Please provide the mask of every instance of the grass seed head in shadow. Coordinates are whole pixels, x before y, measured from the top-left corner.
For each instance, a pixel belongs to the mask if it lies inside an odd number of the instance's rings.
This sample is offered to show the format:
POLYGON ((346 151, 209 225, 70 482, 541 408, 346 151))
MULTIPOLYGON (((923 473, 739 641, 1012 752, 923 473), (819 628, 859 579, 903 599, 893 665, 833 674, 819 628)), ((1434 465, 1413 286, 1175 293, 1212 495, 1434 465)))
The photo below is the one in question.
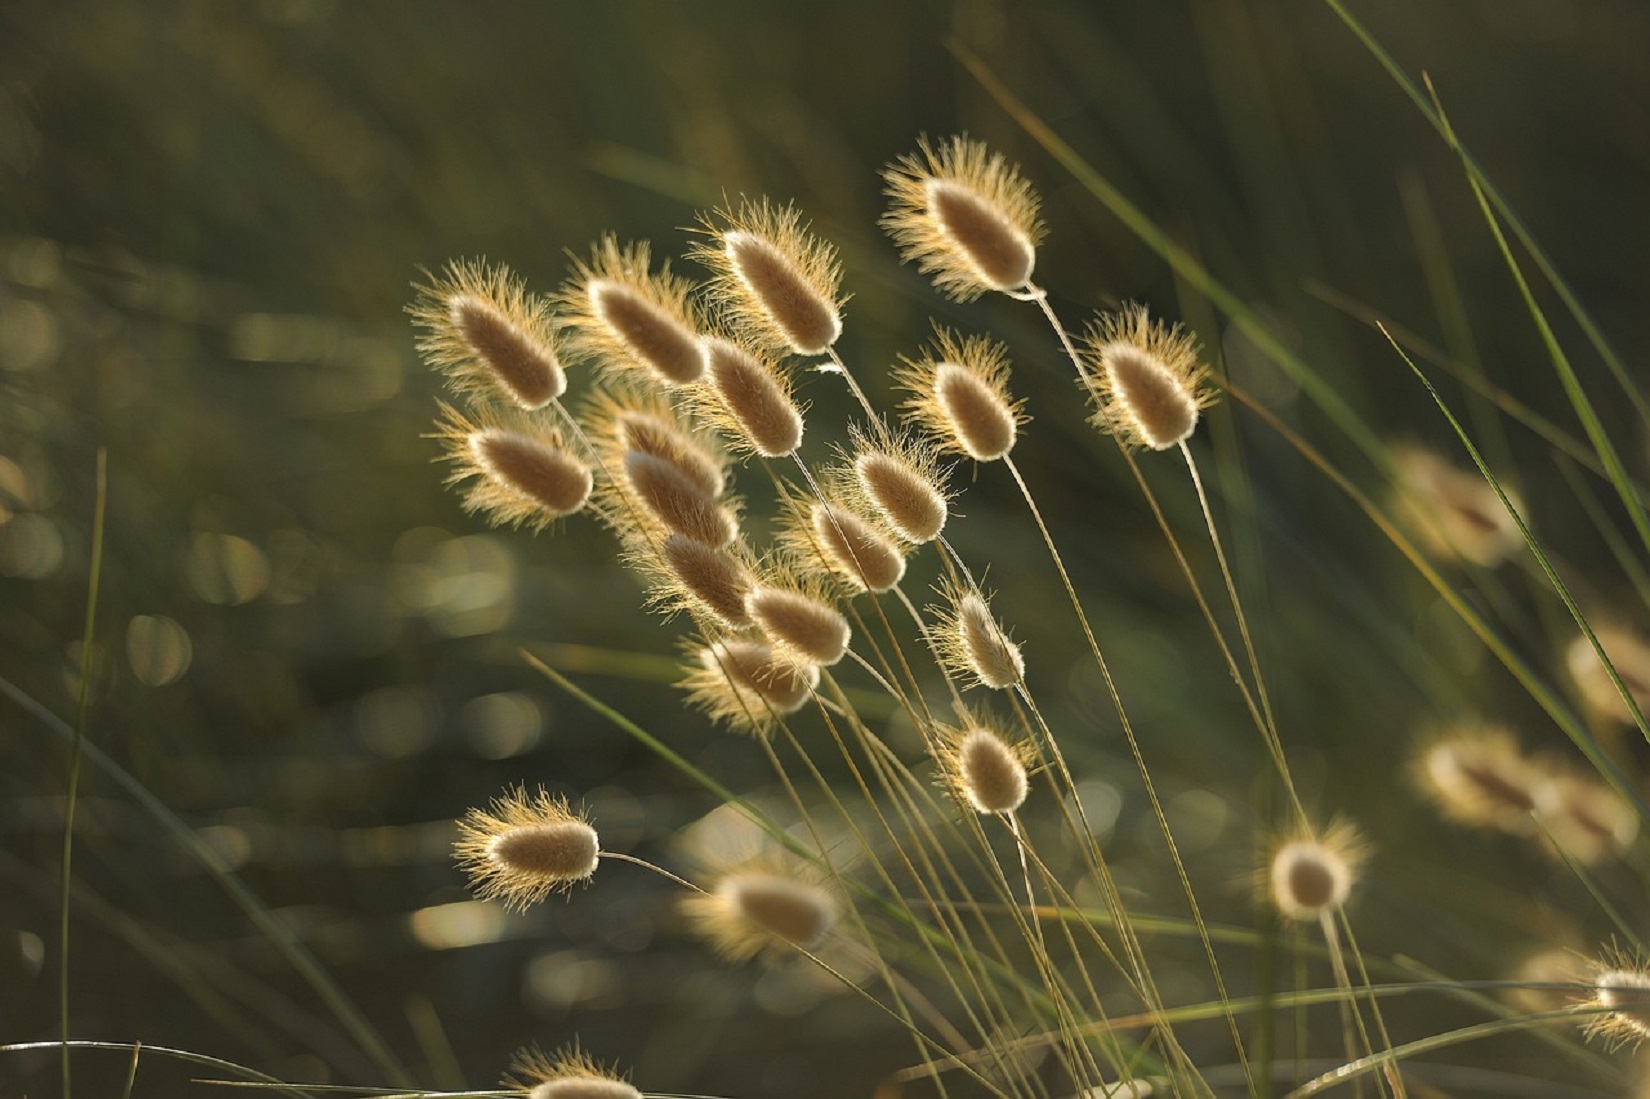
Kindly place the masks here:
POLYGON ((566 391, 566 379, 556 348, 556 327, 548 301, 528 294, 522 281, 503 265, 490 266, 481 260, 449 262, 442 275, 417 288, 417 300, 407 309, 421 333, 417 347, 427 362, 445 375, 452 389, 469 397, 502 398, 526 411, 543 407, 566 391))
POLYGON ((1412 770, 1417 784, 1447 818, 1470 826, 1487 827, 1525 837, 1535 832, 1537 815, 1546 815, 1554 806, 1557 790, 1546 770, 1524 756, 1512 732, 1498 726, 1464 725, 1450 729, 1427 744, 1416 758, 1412 770))
POLYGON ((1128 446, 1162 450, 1173 448, 1193 434, 1202 410, 1214 401, 1204 382, 1209 370, 1202 364, 1196 340, 1177 325, 1172 328, 1150 318, 1144 306, 1130 303, 1118 312, 1102 315, 1084 333, 1083 356, 1090 372, 1087 382, 1096 411, 1090 421, 1101 430, 1115 435, 1128 446))
MULTIPOLYGON (((1564 652, 1568 670, 1588 708, 1596 713, 1626 725, 1635 723, 1632 711, 1587 636, 1577 635, 1564 652)), ((1643 711, 1650 706, 1650 644, 1636 631, 1618 624, 1593 625, 1594 635, 1629 693, 1643 711)))
POLYGON ((605 370, 615 374, 638 373, 649 381, 672 386, 689 384, 703 377, 706 362, 700 339, 702 325, 689 295, 692 283, 669 273, 668 266, 658 273, 650 273, 650 247, 645 241, 622 246, 609 234, 592 247, 590 261, 574 260, 574 273, 557 297, 575 352, 590 357, 605 370))
MULTIPOLYGON (((1403 518, 1430 552, 1444 560, 1459 559, 1484 567, 1494 567, 1524 548, 1523 536, 1513 518, 1492 487, 1476 469, 1458 469, 1433 452, 1420 446, 1400 445, 1392 448, 1393 466, 1401 496, 1395 513, 1403 518)), ((1521 507, 1517 496, 1503 485, 1515 507, 1521 507)))
POLYGON ((458 823, 460 835, 454 846, 456 862, 469 875, 471 890, 484 899, 501 901, 509 908, 522 909, 591 879, 599 861, 598 833, 583 816, 572 811, 565 798, 551 796, 541 788, 531 795, 519 786, 494 799, 488 810, 473 808, 458 823))
POLYGON ((742 199, 737 209, 720 210, 700 218, 707 237, 689 252, 715 273, 708 289, 735 329, 768 351, 808 356, 825 354, 841 335, 840 265, 834 248, 810 232, 794 205, 778 206, 765 198, 757 202, 742 199))

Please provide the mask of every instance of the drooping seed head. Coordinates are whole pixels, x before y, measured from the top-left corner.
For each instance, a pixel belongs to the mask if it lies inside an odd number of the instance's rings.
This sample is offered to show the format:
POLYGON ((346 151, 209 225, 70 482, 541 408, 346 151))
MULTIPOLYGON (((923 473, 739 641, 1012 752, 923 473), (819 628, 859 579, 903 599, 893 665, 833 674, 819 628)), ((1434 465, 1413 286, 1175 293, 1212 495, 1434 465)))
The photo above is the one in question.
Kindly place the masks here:
POLYGON ((1177 326, 1171 328, 1150 319, 1143 305, 1129 304, 1117 313, 1104 315, 1090 326, 1084 337, 1083 356, 1088 369, 1087 385, 1096 410, 1091 420, 1100 430, 1117 435, 1126 445, 1165 450, 1176 446, 1192 435, 1202 411, 1213 399, 1203 382, 1209 372, 1200 360, 1196 340, 1177 326))
POLYGON ((973 811, 983 814, 1013 813, 1023 804, 1029 792, 1028 765, 1028 750, 1025 745, 1012 743, 996 730, 984 724, 965 729, 949 731, 944 740, 944 753, 940 762, 947 781, 958 798, 973 811))
POLYGON ((776 721, 798 710, 809 701, 821 678, 816 665, 795 663, 766 642, 745 638, 731 638, 692 650, 690 667, 682 682, 689 694, 689 701, 716 720, 764 736, 776 721))
POLYGON ((790 520, 780 536, 800 561, 821 563, 831 574, 856 591, 886 592, 899 584, 905 572, 906 562, 899 543, 878 525, 853 511, 839 500, 829 504, 817 501, 807 507, 805 524, 790 520))
POLYGON ((792 454, 800 444, 803 433, 803 414, 792 398, 788 378, 772 363, 730 341, 713 337, 705 341, 708 366, 704 398, 697 402, 704 415, 742 447, 763 457, 776 458, 792 454))
POLYGON ((794 205, 779 206, 763 199, 756 203, 743 199, 737 209, 721 210, 700 218, 707 238, 689 253, 714 271, 708 289, 742 334, 769 351, 813 355, 826 353, 841 334, 840 268, 835 249, 811 233, 794 205))
MULTIPOLYGON (((1583 635, 1575 638, 1566 649, 1565 658, 1569 672, 1586 704, 1593 712, 1630 726, 1635 720, 1632 710, 1590 641, 1583 635)), ((1593 632, 1629 695, 1636 701, 1641 711, 1650 713, 1650 644, 1636 631, 1617 625, 1594 625, 1593 632)))
POLYGON ((833 476, 834 484, 852 506, 881 517, 905 540, 919 545, 939 537, 948 517, 948 499, 943 487, 944 476, 932 451, 904 437, 874 439, 856 431, 851 436, 852 464, 846 474, 833 476))
POLYGON ((574 1046, 549 1056, 534 1046, 518 1052, 502 1082, 504 1087, 524 1091, 527 1099, 641 1099, 641 1093, 612 1069, 595 1061, 574 1046))
POLYGON ((655 521, 667 530, 715 548, 727 547, 738 534, 737 522, 730 508, 703 493, 701 484, 669 461, 641 451, 630 451, 624 455, 623 472, 629 496, 655 521))
POLYGON ((574 273, 557 296, 576 352, 594 360, 608 373, 639 376, 655 384, 682 386, 701 379, 706 367, 700 336, 701 321, 690 299, 691 282, 669 274, 668 265, 656 274, 650 271, 650 247, 645 241, 622 245, 609 234, 592 247, 590 261, 574 260, 574 273))
POLYGON ((1517 835, 1532 835, 1537 829, 1537 819, 1553 810, 1557 790, 1546 770, 1525 757, 1512 733, 1495 726, 1464 725, 1451 729, 1428 744, 1417 757, 1412 771, 1418 784, 1446 816, 1467 825, 1489 827, 1517 835))
POLYGON ((907 261, 917 262, 920 271, 932 275, 937 287, 958 301, 968 301, 987 291, 1015 292, 1027 288, 1035 266, 1036 246, 1044 234, 1035 193, 1015 167, 981 143, 958 136, 933 145, 923 138, 916 153, 904 157, 883 171, 891 206, 880 221, 907 261))
POLYGON ((566 448, 558 432, 522 415, 481 410, 475 420, 444 404, 435 437, 441 441, 444 458, 454 464, 447 483, 466 483, 463 502, 467 511, 484 513, 495 524, 522 525, 538 530, 583 508, 592 490, 593 474, 583 459, 566 448))
POLYGON ((445 375, 450 386, 459 393, 484 399, 501 398, 520 408, 533 411, 562 395, 567 383, 556 349, 556 327, 548 301, 528 294, 522 281, 503 265, 488 265, 484 260, 450 261, 441 275, 416 288, 418 297, 407 309, 421 333, 417 346, 427 362, 445 375))
POLYGON ((998 690, 1008 689, 1023 683, 1025 667, 1020 647, 1012 641, 994 617, 985 598, 975 590, 962 590, 948 586, 944 590, 947 602, 935 610, 940 620, 935 634, 940 654, 951 674, 967 682, 977 683, 998 690))
POLYGON ((823 666, 835 665, 846 654, 852 632, 845 617, 831 604, 816 595, 771 584, 758 584, 746 596, 746 607, 752 619, 785 654, 797 661, 823 666))
POLYGON ((1319 919, 1322 915, 1342 907, 1349 898, 1359 867, 1365 855, 1357 830, 1346 823, 1334 823, 1320 836, 1304 834, 1277 847, 1270 862, 1267 874, 1268 893, 1272 903, 1285 918, 1302 921, 1319 919))
POLYGON ((798 876, 754 867, 723 874, 709 893, 690 897, 682 907, 692 926, 725 956, 735 960, 745 960, 765 951, 781 953, 792 946, 811 951, 823 942, 837 919, 837 901, 824 887, 798 876))
POLYGON ((510 908, 526 908, 555 892, 589 880, 598 865, 599 849, 597 834, 585 818, 573 812, 564 798, 550 796, 541 788, 532 796, 519 786, 494 799, 488 811, 472 807, 458 824, 460 835, 453 848, 459 866, 469 875, 471 889, 482 899, 503 901, 510 908))
MULTIPOLYGON (((1395 509, 1431 553, 1446 560, 1462 560, 1487 568, 1498 565, 1524 548, 1524 540, 1517 524, 1493 488, 1477 470, 1458 469, 1433 452, 1420 446, 1398 446, 1391 450, 1398 491, 1398 505, 1395 509)), ((1523 507, 1516 493, 1503 486, 1515 508, 1523 507)))
POLYGON ((902 358, 902 367, 894 373, 894 381, 914 394, 904 405, 910 415, 932 436, 944 451, 965 455, 977 461, 995 461, 1008 455, 1016 440, 1019 427, 1027 421, 1019 402, 1011 401, 1007 387, 1009 365, 1005 346, 983 337, 961 338, 944 328, 936 328, 936 340, 926 355, 915 360, 902 358))

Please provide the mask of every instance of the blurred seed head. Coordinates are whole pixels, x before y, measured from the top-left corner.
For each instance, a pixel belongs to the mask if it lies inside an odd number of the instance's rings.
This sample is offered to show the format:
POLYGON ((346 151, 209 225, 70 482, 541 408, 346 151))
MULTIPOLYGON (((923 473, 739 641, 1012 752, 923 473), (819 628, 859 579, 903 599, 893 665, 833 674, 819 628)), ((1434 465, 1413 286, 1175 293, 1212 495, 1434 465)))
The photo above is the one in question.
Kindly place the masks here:
POLYGON ((781 954, 793 947, 811 951, 821 945, 839 917, 836 897, 814 879, 818 876, 795 867, 778 868, 757 863, 720 874, 711 890, 684 900, 683 911, 696 933, 707 940, 723 955, 739 962, 765 952, 781 954))
MULTIPOLYGON (((1431 450, 1411 444, 1392 447, 1393 466, 1400 494, 1395 513, 1405 518, 1427 550, 1445 560, 1461 560, 1484 567, 1494 567, 1522 550, 1525 544, 1516 522, 1494 490, 1478 471, 1455 467, 1431 450)), ((1523 509, 1517 494, 1503 486, 1515 508, 1523 509)))
POLYGON ((1545 817, 1556 805, 1557 791, 1547 770, 1524 756, 1513 733, 1498 726, 1468 724, 1455 727, 1432 739, 1417 756, 1411 770, 1418 785, 1446 817, 1466 825, 1491 828, 1526 837, 1537 832, 1536 817, 1545 817))
POLYGON ((421 333, 417 346, 429 364, 443 373, 453 390, 473 399, 503 399, 525 410, 539 409, 564 393, 567 384, 556 348, 556 328, 548 301, 528 294, 522 281, 503 265, 489 265, 483 260, 449 262, 441 276, 417 287, 417 297, 408 310, 421 333))
POLYGON ((472 891, 485 900, 501 900, 508 908, 523 909, 557 892, 588 881, 596 870, 599 853, 598 834, 583 816, 572 811, 565 798, 551 796, 541 788, 531 795, 518 786, 493 800, 488 810, 473 808, 458 823, 459 837, 453 846, 458 866, 468 874, 472 891))
POLYGON ((1127 446, 1164 450, 1177 446, 1194 432, 1201 410, 1213 402, 1213 395, 1204 384, 1209 369, 1201 363, 1197 340, 1179 326, 1170 327, 1151 319, 1143 305, 1127 304, 1119 311, 1099 316, 1086 330, 1081 351, 1090 373, 1086 381, 1096 411, 1090 421, 1102 431, 1116 435, 1127 446))
POLYGON ((1639 823, 1637 810, 1598 777, 1572 772, 1557 774, 1552 781, 1555 794, 1552 807, 1542 820, 1547 838, 1562 852, 1583 865, 1595 865, 1609 858, 1624 855, 1632 846, 1637 836, 1639 823))
POLYGON ((557 297, 574 352, 591 358, 606 371, 617 376, 634 375, 648 382, 674 387, 699 380, 705 372, 705 356, 700 340, 702 324, 690 297, 692 282, 669 274, 668 263, 657 273, 650 271, 650 248, 647 242, 620 243, 610 234, 592 246, 589 261, 574 259, 572 275, 557 297))
POLYGON ((700 216, 706 237, 689 252, 714 272, 707 290, 738 333, 770 353, 825 354, 841 335, 840 265, 834 248, 810 232, 794 205, 779 206, 764 198, 757 202, 742 199, 738 207, 700 216))
POLYGON ((1302 921, 1315 920, 1324 914, 1344 906, 1356 881, 1358 871, 1367 854, 1361 836, 1355 827, 1345 822, 1334 822, 1320 835, 1303 832, 1277 846, 1269 863, 1266 878, 1268 896, 1274 906, 1287 919, 1302 921))
MULTIPOLYGON (((1582 635, 1573 639, 1565 651, 1565 662, 1584 702, 1595 713, 1627 725, 1635 723, 1632 711, 1587 637, 1582 635)), ((1593 633, 1627 691, 1643 711, 1650 710, 1650 644, 1636 631, 1620 625, 1600 624, 1593 626, 1593 633)))

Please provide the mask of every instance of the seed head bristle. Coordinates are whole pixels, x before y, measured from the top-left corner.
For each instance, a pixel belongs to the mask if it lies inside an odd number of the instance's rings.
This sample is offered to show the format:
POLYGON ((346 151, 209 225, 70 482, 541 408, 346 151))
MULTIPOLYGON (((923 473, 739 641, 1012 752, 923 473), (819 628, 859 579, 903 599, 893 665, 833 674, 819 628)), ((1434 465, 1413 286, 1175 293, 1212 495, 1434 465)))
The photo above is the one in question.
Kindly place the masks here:
POLYGON ((1201 411, 1213 402, 1213 395, 1203 383, 1209 371, 1201 362, 1196 340, 1177 325, 1171 328, 1150 318, 1144 306, 1131 303, 1118 312, 1100 316, 1085 333, 1082 352, 1090 373, 1086 382, 1096 410, 1090 421, 1101 430, 1115 435, 1127 445, 1163 450, 1176 446, 1194 433, 1201 411))
POLYGON ((1000 814, 1014 812, 1022 805, 1029 793, 1030 750, 1026 744, 1012 742, 988 724, 978 723, 962 729, 947 729, 942 740, 941 773, 959 801, 972 811, 982 814, 1000 814))
POLYGON ((706 236, 689 254, 710 267, 714 276, 707 288, 739 333, 770 353, 825 354, 841 335, 840 265, 834 248, 810 232, 799 210, 791 205, 780 206, 764 198, 757 202, 742 199, 737 209, 719 210, 700 218, 706 236))
POLYGON ((464 509, 485 514, 494 524, 524 526, 537 530, 582 509, 592 490, 593 474, 582 458, 566 448, 559 433, 520 413, 500 413, 482 407, 474 420, 451 406, 444 405, 435 437, 441 442, 444 458, 454 464, 448 484, 468 483, 464 491, 464 509))
POLYGON ((583 816, 572 811, 565 798, 551 796, 540 787, 532 796, 519 786, 494 799, 488 811, 472 807, 458 825, 460 836, 453 846, 457 863, 469 876, 471 890, 484 899, 501 901, 509 908, 524 909, 555 892, 589 880, 597 867, 599 848, 597 833, 583 816))
POLYGON ((706 418, 742 448, 766 458, 784 457, 796 451, 803 436, 803 414, 792 397, 789 379, 776 365, 750 350, 725 339, 710 337, 705 342, 708 366, 704 389, 696 397, 696 404, 706 418))
POLYGON ((809 701, 821 678, 816 665, 795 663, 766 642, 745 638, 730 638, 691 650, 689 670, 682 683, 689 693, 689 701, 718 721, 764 736, 778 719, 795 712, 809 701))
POLYGON ((1417 757, 1413 769, 1416 782, 1446 817, 1468 825, 1494 828, 1512 834, 1528 836, 1535 832, 1537 818, 1550 812, 1555 803, 1556 790, 1547 771, 1524 756, 1513 734, 1501 727, 1469 725, 1451 729, 1428 744, 1417 757))
POLYGON ((1034 190, 1002 155, 990 152, 984 144, 959 135, 934 145, 921 138, 917 153, 906 155, 883 171, 890 204, 880 223, 901 251, 903 259, 933 277, 938 289, 959 301, 969 301, 987 291, 1015 292, 1027 288, 1035 265, 1036 247, 1044 234, 1034 190))
POLYGON ((902 358, 902 366, 894 374, 895 383, 915 395, 902 406, 934 438, 943 451, 963 455, 985 463, 1003 458, 1012 450, 1020 427, 1029 419, 1022 411, 1023 403, 1012 401, 1006 388, 1010 370, 1005 346, 984 337, 960 337, 945 328, 937 328, 935 342, 923 357, 914 360, 902 358))
MULTIPOLYGON (((1632 710, 1613 681, 1590 641, 1583 635, 1575 638, 1567 648, 1565 656, 1567 667, 1584 701, 1594 712, 1629 726, 1635 722, 1632 710)), ((1643 712, 1650 712, 1650 646, 1638 632, 1618 625, 1593 625, 1594 634, 1627 690, 1643 712)))
POLYGON ((843 614, 818 593, 801 590, 781 583, 757 583, 746 596, 746 608, 753 620, 782 652, 795 661, 824 666, 834 665, 847 653, 851 636, 850 626, 843 614))
POLYGON ((892 436, 880 431, 871 436, 855 428, 850 434, 851 463, 846 469, 831 473, 832 486, 854 509, 882 517, 905 541, 920 545, 936 539, 942 531, 949 515, 948 497, 944 489, 944 474, 932 449, 904 436, 892 436))
POLYGON ((1271 859, 1266 877, 1270 901, 1285 918, 1302 921, 1315 920, 1325 913, 1342 907, 1348 900, 1366 851, 1357 829, 1346 822, 1334 822, 1320 836, 1305 832, 1277 847, 1271 859))
POLYGON ((502 1081, 503 1087, 524 1090, 527 1099, 641 1099, 641 1093, 611 1068, 600 1064, 574 1046, 549 1056, 535 1046, 519 1051, 502 1081))
POLYGON ((557 330, 548 301, 528 294, 522 281, 503 265, 488 265, 484 260, 450 261, 441 275, 416 288, 417 298, 407 309, 421 333, 417 346, 427 363, 444 374, 450 387, 460 394, 485 400, 499 397, 527 411, 542 407, 563 394, 567 382, 556 350, 557 330))
POLYGON ((1025 667, 1019 645, 1012 641, 991 612, 987 599, 979 591, 959 589, 948 584, 942 590, 946 603, 930 609, 939 617, 935 637, 941 659, 952 675, 966 683, 976 683, 997 690, 1009 689, 1023 683, 1025 667))
POLYGON ((1650 1035, 1650 969, 1641 958, 1612 947, 1594 965, 1591 995, 1578 1006, 1593 1010, 1584 1027, 1587 1036, 1601 1038, 1612 1048, 1636 1046, 1650 1035))
MULTIPOLYGON (((1456 468, 1434 452, 1418 446, 1397 445, 1392 448, 1392 458, 1400 495, 1396 512, 1403 516, 1427 549, 1439 558, 1463 560, 1487 568, 1504 562, 1525 546, 1517 523, 1479 471, 1456 468)), ((1522 507, 1517 494, 1503 486, 1515 508, 1522 507)))
POLYGON ((654 384, 677 386, 699 381, 705 371, 704 351, 700 341, 702 323, 690 298, 691 282, 669 274, 668 264, 657 273, 650 272, 650 247, 645 241, 622 245, 610 234, 592 246, 590 261, 573 260, 573 274, 557 296, 576 353, 589 357, 611 374, 639 376, 654 384))
POLYGON ((792 947, 812 951, 824 941, 837 919, 838 905, 833 895, 819 884, 798 874, 755 865, 721 874, 710 891, 689 897, 683 904, 684 913, 696 931, 725 956, 733 960, 746 960, 764 952, 781 953, 792 947))
POLYGON ((728 545, 738 536, 738 524, 732 508, 703 492, 702 484, 670 461, 642 451, 625 452, 622 467, 626 495, 667 532, 673 532, 717 549, 728 545))

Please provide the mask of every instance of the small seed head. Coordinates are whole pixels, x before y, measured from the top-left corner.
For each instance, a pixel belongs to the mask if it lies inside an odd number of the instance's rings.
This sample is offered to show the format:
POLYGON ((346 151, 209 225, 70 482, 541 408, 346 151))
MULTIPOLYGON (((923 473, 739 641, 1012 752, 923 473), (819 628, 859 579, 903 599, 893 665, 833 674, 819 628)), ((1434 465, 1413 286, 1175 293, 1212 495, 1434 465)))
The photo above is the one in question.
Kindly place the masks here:
POLYGON ((442 442, 443 457, 454 464, 448 484, 467 483, 463 501, 467 511, 485 513, 493 523, 541 528, 584 507, 593 486, 593 475, 583 460, 564 447, 560 434, 519 413, 499 413, 483 410, 475 420, 444 404, 435 437, 442 442))
POLYGON ((939 536, 948 517, 947 497, 940 486, 942 481, 934 462, 907 442, 894 442, 884 447, 875 447, 861 440, 852 464, 853 484, 844 486, 887 522, 907 541, 918 544, 929 542, 939 536))
POLYGON ((688 674, 683 681, 692 703, 709 713, 713 719, 759 734, 765 734, 776 720, 799 710, 812 696, 820 677, 817 666, 792 662, 767 643, 747 638, 730 638, 693 650, 688 674))
POLYGON ((1101 316, 1085 333, 1083 355, 1090 373, 1087 382, 1096 411, 1091 420, 1100 430, 1117 435, 1126 445, 1165 451, 1178 445, 1193 434, 1201 411, 1213 399, 1202 383, 1209 371, 1200 361, 1196 340, 1177 326, 1172 329, 1149 318, 1144 306, 1130 304, 1117 313, 1101 316))
MULTIPOLYGON (((1567 667, 1583 699, 1594 712, 1630 726, 1634 721, 1632 710, 1613 681, 1590 641, 1584 636, 1578 636, 1570 643, 1565 655, 1567 667)), ((1635 631, 1617 625, 1595 625, 1594 634, 1629 694, 1637 703, 1641 711, 1650 711, 1650 645, 1635 631)))
POLYGON ((1416 760, 1413 772, 1419 786, 1447 817, 1468 825, 1487 827, 1526 837, 1536 831, 1536 817, 1547 814, 1554 807, 1556 790, 1547 771, 1524 756, 1511 732, 1498 727, 1469 725, 1452 729, 1425 747, 1416 760))
POLYGON ((668 574, 665 584, 672 606, 683 606, 706 613, 725 627, 737 629, 749 626, 752 620, 745 606, 745 599, 753 583, 748 570, 738 557, 724 549, 713 547, 674 531, 666 537, 660 549, 668 574))
POLYGON ((983 814, 1000 814, 1015 812, 1025 800, 1029 792, 1026 747, 1009 742, 994 729, 982 725, 953 733, 947 738, 946 753, 942 762, 948 781, 961 800, 974 811, 983 814))
POLYGON ((556 329, 548 301, 528 294, 522 281, 506 267, 475 260, 450 262, 440 276, 417 288, 417 298, 408 310, 421 333, 417 346, 428 363, 446 375, 449 385, 459 393, 484 399, 501 397, 522 410, 538 409, 563 394, 567 384, 556 349, 556 329))
POLYGON ((641 1099, 641 1092, 610 1069, 601 1065, 574 1047, 550 1056, 535 1047, 520 1051, 502 1082, 505 1087, 524 1091, 528 1099, 641 1099))
POLYGON ((985 598, 976 591, 961 591, 947 588, 948 605, 938 609, 940 620, 936 638, 948 669, 959 678, 998 690, 1010 689, 1023 682, 1025 669, 1020 647, 1011 640, 992 614, 985 598))
POLYGON ((1638 812, 1609 786, 1594 778, 1575 773, 1558 774, 1553 780, 1554 797, 1552 807, 1542 820, 1548 838, 1562 852, 1583 865, 1595 865, 1609 858, 1623 855, 1630 849, 1638 833, 1638 812))
POLYGON ((809 530, 820 555, 833 573, 858 589, 885 593, 900 583, 907 563, 898 543, 873 523, 839 503, 831 507, 816 501, 809 510, 809 530))
POLYGON ((799 210, 791 205, 780 206, 765 199, 755 202, 742 199, 739 206, 700 217, 706 238, 689 253, 710 268, 714 276, 706 288, 741 334, 768 352, 818 355, 827 352, 841 334, 840 266, 834 248, 811 233, 799 210))
POLYGON ((1349 825, 1336 823, 1330 826, 1321 838, 1308 834, 1281 844, 1273 854, 1268 873, 1268 888, 1271 901, 1283 916, 1292 920, 1316 920, 1325 913, 1342 907, 1348 899, 1364 854, 1358 832, 1349 825))
MULTIPOLYGON (((1494 489, 1477 470, 1458 469, 1430 450, 1414 446, 1396 446, 1392 454, 1400 495, 1397 513, 1405 517, 1426 548, 1440 558, 1461 560, 1487 568, 1504 562, 1524 547, 1522 533, 1494 489)), ((1516 494, 1504 488, 1515 507, 1522 507, 1516 494)))
POLYGON ((746 597, 746 607, 751 617, 784 653, 797 661, 824 666, 834 665, 847 653, 851 632, 846 618, 829 603, 816 596, 789 588, 759 583, 746 597))
POLYGON ((788 381, 776 366, 737 344, 716 337, 705 340, 708 368, 706 379, 709 398, 700 404, 708 418, 737 441, 739 445, 763 457, 776 458, 792 454, 800 444, 803 432, 802 414, 792 398, 788 381))
POLYGON ((514 788, 492 802, 489 810, 472 808, 458 824, 460 835, 454 846, 458 865, 469 874, 471 889, 483 899, 503 901, 507 907, 523 909, 555 892, 589 880, 596 870, 599 854, 598 835, 585 818, 573 812, 563 798, 549 796, 542 788, 530 797, 523 788, 514 788))
POLYGON ((700 340, 700 321, 689 297, 691 282, 670 275, 668 265, 656 274, 650 271, 650 247, 645 241, 621 246, 613 236, 605 236, 592 248, 590 261, 574 260, 574 273, 558 297, 576 352, 591 358, 609 373, 639 376, 651 383, 677 387, 702 378, 706 364, 700 340))
POLYGON ((1592 994, 1581 1006, 1596 1010, 1585 1026, 1588 1037, 1601 1037, 1612 1047, 1635 1046, 1650 1036, 1650 972, 1642 961, 1613 948, 1595 966, 1592 994))
POLYGON ((964 455, 978 461, 994 461, 1007 456, 1016 441, 1018 429, 1026 420, 1020 404, 1011 400, 1007 388, 1009 365, 1005 346, 980 337, 961 338, 945 329, 937 328, 935 343, 925 357, 914 360, 902 359, 902 366, 894 375, 895 382, 915 395, 903 405, 944 451, 964 455))
POLYGON ((797 877, 754 867, 724 874, 709 893, 689 898, 683 909, 696 930, 729 959, 744 960, 763 952, 782 952, 792 946, 811 951, 823 942, 837 919, 837 900, 821 886, 797 877))
POLYGON ((737 522, 731 510, 703 493, 701 484, 669 461, 641 451, 630 451, 624 457, 623 469, 630 497, 645 509, 648 515, 667 530, 714 548, 721 548, 730 544, 738 534, 737 522))

